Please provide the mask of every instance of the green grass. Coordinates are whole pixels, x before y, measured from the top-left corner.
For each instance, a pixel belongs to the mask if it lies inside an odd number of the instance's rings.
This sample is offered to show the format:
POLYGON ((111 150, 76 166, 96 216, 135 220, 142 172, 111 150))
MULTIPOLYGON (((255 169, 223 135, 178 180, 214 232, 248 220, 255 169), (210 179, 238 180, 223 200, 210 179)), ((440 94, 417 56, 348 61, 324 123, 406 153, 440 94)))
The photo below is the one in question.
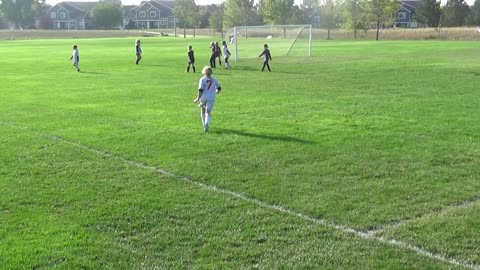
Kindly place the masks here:
MULTIPOLYGON (((198 110, 193 103, 200 74, 185 73, 186 45, 192 44, 196 52, 198 70, 208 62, 208 39, 152 38, 143 40, 144 58, 139 66, 134 65, 134 39, 109 39, 0 41, 0 69, 2 81, 0 96, 0 268, 99 268, 296 269, 331 268, 449 269, 456 266, 370 239, 365 239, 223 194, 219 194, 159 173, 126 163, 117 157, 161 168, 201 183, 215 186, 317 218, 365 231, 400 220, 412 220, 405 225, 387 229, 384 236, 479 266, 480 227, 478 223, 478 203, 451 209, 444 215, 434 215, 451 204, 479 196, 480 154, 480 95, 477 88, 480 75, 480 44, 473 42, 319 42, 314 44, 314 57, 278 57, 272 42, 272 73, 260 73, 261 60, 249 57, 232 64, 233 70, 216 69, 215 75, 224 87, 214 109, 210 134, 203 134, 198 110), (77 74, 69 61, 73 41, 79 45, 82 72, 77 74), (57 137, 115 156, 110 158, 52 138, 57 137), (13 123, 28 129, 12 127, 4 123, 13 123)), ((260 54, 262 47, 244 46, 243 50, 250 55, 260 54)))

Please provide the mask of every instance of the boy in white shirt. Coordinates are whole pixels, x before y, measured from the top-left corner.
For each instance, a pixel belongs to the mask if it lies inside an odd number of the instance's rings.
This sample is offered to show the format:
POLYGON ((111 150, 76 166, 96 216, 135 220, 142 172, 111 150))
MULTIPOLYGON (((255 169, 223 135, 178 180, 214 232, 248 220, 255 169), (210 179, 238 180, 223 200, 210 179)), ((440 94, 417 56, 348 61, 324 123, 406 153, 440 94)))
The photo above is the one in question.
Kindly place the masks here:
POLYGON ((210 66, 203 67, 202 73, 204 76, 199 80, 198 93, 197 97, 194 101, 194 103, 200 102, 199 106, 201 110, 201 114, 202 124, 205 132, 208 132, 210 123, 211 115, 212 110, 215 103, 216 95, 221 92, 221 86, 216 78, 212 77, 213 71, 210 66))
POLYGON ((222 42, 223 48, 223 53, 225 60, 225 68, 228 69, 230 68, 229 58, 231 55, 230 50, 229 52, 228 47, 226 41, 224 41, 222 42))
POLYGON ((79 63, 79 54, 77 45, 73 45, 73 52, 71 57, 70 58, 73 62, 74 67, 75 67, 77 72, 80 72, 79 63))

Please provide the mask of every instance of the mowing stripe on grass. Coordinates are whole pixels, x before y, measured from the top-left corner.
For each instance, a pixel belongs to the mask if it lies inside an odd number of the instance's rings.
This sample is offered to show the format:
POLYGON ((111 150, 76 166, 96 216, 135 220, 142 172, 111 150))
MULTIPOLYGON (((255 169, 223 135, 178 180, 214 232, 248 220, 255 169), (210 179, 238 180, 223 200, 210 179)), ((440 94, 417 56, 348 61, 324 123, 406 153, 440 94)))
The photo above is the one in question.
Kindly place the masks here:
POLYGON ((157 172, 167 176, 172 177, 185 182, 207 190, 239 199, 252 203, 261 207, 285 214, 293 216, 346 233, 365 239, 378 241, 387 245, 408 250, 428 258, 463 267, 475 270, 480 270, 480 266, 463 260, 455 259, 439 253, 434 253, 408 243, 396 240, 377 236, 369 231, 363 232, 335 222, 313 217, 291 209, 286 208, 282 206, 267 203, 258 199, 249 197, 241 193, 222 188, 212 185, 205 184, 160 168, 132 160, 127 159, 104 150, 97 149, 72 141, 56 136, 37 131, 26 126, 17 125, 17 124, 0 120, 0 124, 14 128, 27 131, 36 135, 81 149, 97 155, 114 159, 136 167, 157 172))
POLYGON ((401 226, 411 222, 417 221, 428 217, 441 215, 441 214, 452 210, 464 208, 468 207, 472 205, 480 202, 480 194, 471 198, 466 199, 449 205, 443 208, 433 211, 428 212, 416 217, 410 219, 398 220, 388 223, 376 226, 372 229, 366 232, 372 235, 377 235, 383 233, 385 230, 401 226))

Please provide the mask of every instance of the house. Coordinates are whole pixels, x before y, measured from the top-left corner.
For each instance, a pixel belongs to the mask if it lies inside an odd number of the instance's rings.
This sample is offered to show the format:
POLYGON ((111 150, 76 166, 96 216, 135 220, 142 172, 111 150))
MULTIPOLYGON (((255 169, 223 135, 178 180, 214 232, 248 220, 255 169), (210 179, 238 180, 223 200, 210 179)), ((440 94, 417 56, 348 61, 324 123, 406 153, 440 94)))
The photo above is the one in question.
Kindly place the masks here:
POLYGON ((85 30, 88 26, 90 22, 90 12, 95 6, 98 2, 60 2, 54 6, 48 11, 48 15, 51 20, 53 29, 85 30))
POLYGON ((310 24, 315 28, 319 28, 320 26, 320 19, 321 17, 319 11, 315 8, 305 8, 304 11, 305 16, 305 20, 304 23, 309 24, 310 24))
MULTIPOLYGON (((148 1, 142 1, 139 6, 133 5, 122 6, 123 15, 123 22, 121 27, 126 28, 131 21, 137 28, 148 29, 174 28, 176 24, 176 20, 173 11, 176 2, 170 0, 152 0, 148 1)), ((57 4, 44 13, 37 16, 37 28, 46 20, 41 20, 42 16, 47 16, 49 23, 53 29, 84 30, 93 27, 90 16, 92 10, 98 2, 61 2, 57 4)), ((105 1, 117 4, 119 1, 113 0, 107 0, 105 1)))
POLYGON ((139 6, 123 6, 123 26, 126 27, 131 20, 135 24, 137 28, 146 29, 175 28, 176 20, 173 11, 175 5, 175 1, 163 0, 153 0, 149 1, 142 1, 139 6))
POLYGON ((419 2, 418 0, 417 1, 413 0, 407 0, 403 1, 398 1, 399 5, 399 7, 393 14, 394 23, 393 24, 394 27, 411 28, 417 28, 418 24, 415 19, 415 15, 416 7, 419 2))

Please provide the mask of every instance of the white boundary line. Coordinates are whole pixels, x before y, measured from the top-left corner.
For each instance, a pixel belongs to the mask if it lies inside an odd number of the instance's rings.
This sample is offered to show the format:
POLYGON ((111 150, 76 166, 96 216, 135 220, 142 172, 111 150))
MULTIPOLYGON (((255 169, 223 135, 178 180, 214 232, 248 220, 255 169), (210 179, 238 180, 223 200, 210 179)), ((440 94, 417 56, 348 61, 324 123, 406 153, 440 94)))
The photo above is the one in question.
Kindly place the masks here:
POLYGON ((313 217, 284 207, 279 205, 273 205, 257 199, 249 197, 241 193, 198 182, 158 167, 151 166, 135 161, 124 158, 111 153, 86 146, 80 143, 71 141, 55 136, 33 130, 25 126, 21 126, 16 124, 0 120, 0 124, 6 126, 28 131, 42 137, 79 148, 97 155, 118 160, 135 167, 153 171, 166 175, 207 190, 239 199, 255 204, 263 208, 272 210, 308 221, 334 229, 341 232, 351 234, 358 237, 369 240, 374 240, 391 246, 405 249, 426 257, 436 260, 466 268, 476 270, 480 270, 480 266, 463 260, 455 259, 439 253, 434 253, 408 243, 392 239, 388 239, 380 237, 368 232, 364 232, 326 220, 313 217))
POLYGON ((480 195, 478 195, 452 204, 445 207, 435 211, 431 211, 416 217, 408 219, 400 220, 396 220, 385 224, 374 226, 376 227, 366 232, 370 233, 368 234, 376 235, 380 234, 386 231, 386 230, 402 226, 408 223, 413 222, 424 219, 430 217, 434 217, 453 210, 469 207, 474 204, 480 203, 480 195))

